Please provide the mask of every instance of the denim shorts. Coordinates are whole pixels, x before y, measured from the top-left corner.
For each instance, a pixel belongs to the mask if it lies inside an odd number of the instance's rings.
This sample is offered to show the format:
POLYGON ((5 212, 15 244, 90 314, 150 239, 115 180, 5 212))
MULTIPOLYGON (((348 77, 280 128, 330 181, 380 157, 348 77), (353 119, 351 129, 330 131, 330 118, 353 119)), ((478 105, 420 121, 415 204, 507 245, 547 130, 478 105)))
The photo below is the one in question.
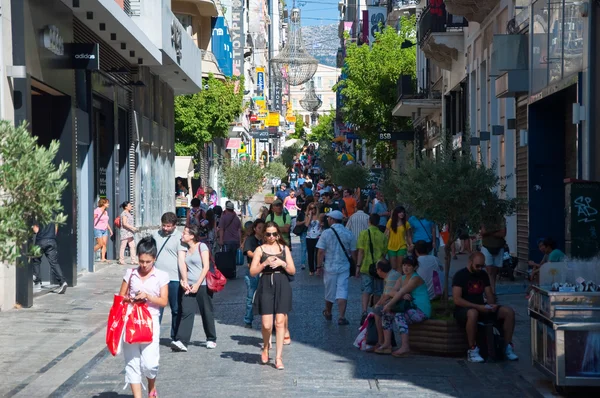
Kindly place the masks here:
POLYGON ((107 236, 108 236, 108 229, 104 230, 94 229, 94 238, 101 238, 107 236))
POLYGON ((380 297, 383 293, 384 281, 381 279, 377 279, 367 274, 361 273, 361 292, 369 294, 373 294, 380 297))

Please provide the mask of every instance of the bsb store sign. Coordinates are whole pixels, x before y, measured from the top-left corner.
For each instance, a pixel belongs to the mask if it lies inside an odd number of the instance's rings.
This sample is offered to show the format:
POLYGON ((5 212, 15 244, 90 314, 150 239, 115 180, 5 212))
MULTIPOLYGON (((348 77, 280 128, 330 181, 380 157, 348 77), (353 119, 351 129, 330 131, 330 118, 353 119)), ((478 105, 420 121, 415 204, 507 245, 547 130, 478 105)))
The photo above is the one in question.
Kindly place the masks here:
POLYGON ((48 25, 42 32, 42 46, 57 57, 56 61, 57 67, 62 69, 89 70, 100 70, 100 64, 99 43, 64 43, 63 39, 57 27, 53 25, 48 25))

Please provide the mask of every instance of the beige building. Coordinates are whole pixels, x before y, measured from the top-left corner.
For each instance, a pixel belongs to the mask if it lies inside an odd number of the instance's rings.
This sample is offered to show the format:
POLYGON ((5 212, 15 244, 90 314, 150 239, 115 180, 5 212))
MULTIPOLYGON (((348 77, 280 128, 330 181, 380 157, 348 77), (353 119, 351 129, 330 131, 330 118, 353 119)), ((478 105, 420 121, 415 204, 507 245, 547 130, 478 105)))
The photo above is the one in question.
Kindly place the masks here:
MULTIPOLYGON (((327 113, 331 109, 336 109, 336 93, 332 88, 337 82, 338 78, 341 73, 341 69, 320 64, 313 78, 316 95, 321 99, 322 104, 317 113, 320 115, 327 113)), ((304 98, 306 91, 306 84, 290 87, 290 101, 293 111, 299 113, 307 126, 311 124, 310 113, 302 108, 299 101, 304 98)))

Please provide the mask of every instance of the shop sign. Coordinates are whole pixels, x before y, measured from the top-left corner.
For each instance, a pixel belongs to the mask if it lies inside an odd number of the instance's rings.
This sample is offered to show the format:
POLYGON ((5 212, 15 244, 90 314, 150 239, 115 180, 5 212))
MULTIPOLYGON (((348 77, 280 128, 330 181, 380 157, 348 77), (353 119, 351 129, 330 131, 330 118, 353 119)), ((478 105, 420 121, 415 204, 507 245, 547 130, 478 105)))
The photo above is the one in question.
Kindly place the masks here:
POLYGON ((286 121, 290 123, 296 123, 296 116, 286 116, 286 121))
POLYGON ((259 141, 261 143, 268 143, 269 139, 267 138, 260 138, 259 141))
POLYGON ((264 92, 264 68, 260 67, 261 68, 257 67, 256 69, 257 73, 257 91, 261 93, 264 92))
POLYGON ((244 50, 245 46, 244 23, 243 19, 244 11, 244 2, 241 0, 233 0, 232 5, 232 23, 229 30, 231 35, 233 62, 233 76, 244 76, 244 50))
POLYGON ((256 131, 251 131, 250 134, 253 138, 268 138, 269 136, 269 132, 266 130, 254 130, 256 131))
POLYGON ((395 132, 380 132, 378 135, 378 139, 381 141, 410 141, 414 140, 414 131, 399 131, 395 132))
POLYGON ((279 122, 280 116, 279 112, 269 112, 267 117, 266 122, 267 127, 275 127, 279 126, 279 122))
POLYGON ((107 193, 107 171, 106 167, 99 167, 98 172, 98 195, 101 197, 106 197, 107 193))
POLYGON ((262 121, 266 121, 268 116, 268 112, 266 111, 262 111, 262 110, 258 112, 258 120, 262 121))
POLYGON ((66 51, 70 59, 70 64, 66 67, 67 69, 84 70, 100 70, 99 43, 66 43, 65 45, 66 51))
POLYGON ((50 51, 56 55, 61 56, 64 54, 64 42, 59 30, 55 25, 49 25, 44 28, 42 35, 43 37, 43 46, 50 51))
POLYGON ((367 7, 368 14, 369 28, 369 35, 368 39, 371 46, 375 41, 375 33, 381 33, 383 29, 386 25, 387 13, 387 7, 367 7))
POLYGON ((273 76, 274 81, 273 88, 273 109, 276 111, 281 112, 283 107, 283 81, 281 77, 278 73, 275 73, 274 78, 273 76))
POLYGON ((281 136, 278 130, 278 127, 268 127, 268 134, 269 138, 278 138, 281 136))

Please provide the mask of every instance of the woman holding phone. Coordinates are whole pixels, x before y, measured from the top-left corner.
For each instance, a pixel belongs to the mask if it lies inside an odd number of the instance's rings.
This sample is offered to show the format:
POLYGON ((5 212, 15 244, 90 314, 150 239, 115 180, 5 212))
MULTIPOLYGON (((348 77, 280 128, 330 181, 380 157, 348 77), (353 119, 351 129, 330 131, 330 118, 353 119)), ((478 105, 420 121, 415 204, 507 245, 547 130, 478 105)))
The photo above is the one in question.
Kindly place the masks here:
POLYGON ((250 276, 260 276, 254 302, 254 313, 262 316, 263 349, 261 355, 261 363, 266 365, 269 361, 269 353, 273 324, 273 314, 275 314, 276 342, 276 350, 275 369, 283 370, 282 354, 286 329, 286 315, 292 310, 292 292, 288 275, 294 275, 296 271, 291 253, 282 237, 278 225, 272 221, 265 224, 265 231, 262 245, 255 250, 250 269, 250 276))

